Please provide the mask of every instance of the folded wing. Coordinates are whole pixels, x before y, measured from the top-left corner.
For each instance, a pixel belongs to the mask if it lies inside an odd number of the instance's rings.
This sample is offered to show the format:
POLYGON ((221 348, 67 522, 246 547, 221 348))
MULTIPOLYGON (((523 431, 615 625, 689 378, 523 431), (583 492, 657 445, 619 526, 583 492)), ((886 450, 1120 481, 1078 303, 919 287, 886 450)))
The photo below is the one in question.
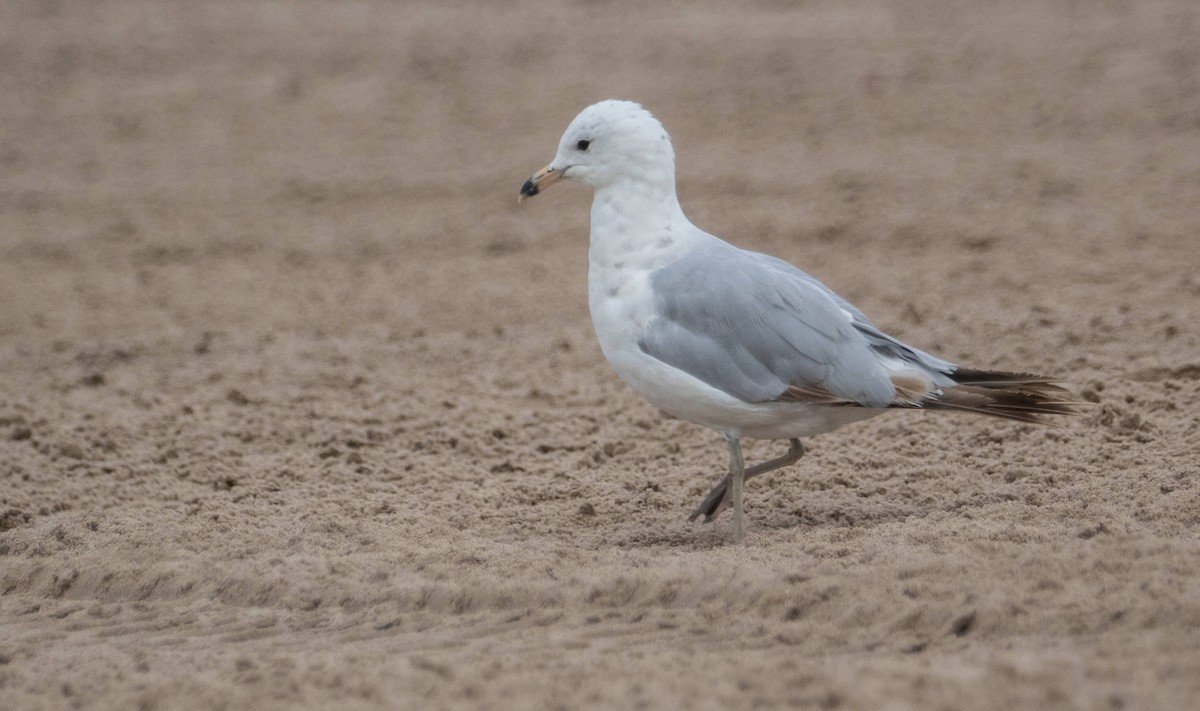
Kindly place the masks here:
POLYGON ((785 262, 716 242, 658 270, 651 279, 656 301, 656 317, 650 322, 639 344, 643 351, 727 393, 748 402, 766 402, 784 399, 841 402, 876 408, 889 407, 896 399, 897 389, 870 336, 855 324, 861 314, 854 308, 846 309, 827 288, 785 262))

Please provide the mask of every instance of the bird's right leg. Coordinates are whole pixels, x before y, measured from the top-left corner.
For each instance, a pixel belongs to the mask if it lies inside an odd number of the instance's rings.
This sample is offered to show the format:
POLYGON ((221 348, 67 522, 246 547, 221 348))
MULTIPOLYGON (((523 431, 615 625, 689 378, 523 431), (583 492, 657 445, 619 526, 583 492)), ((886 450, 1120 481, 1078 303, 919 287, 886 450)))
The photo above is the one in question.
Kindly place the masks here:
MULTIPOLYGON (((730 504, 729 488, 731 483, 731 475, 726 475, 708 494, 702 502, 691 513, 688 520, 692 521, 701 515, 705 516, 704 522, 709 523, 730 504)), ((780 457, 766 461, 745 469, 744 480, 796 463, 804 455, 805 450, 799 439, 789 439, 790 446, 788 451, 780 457)))

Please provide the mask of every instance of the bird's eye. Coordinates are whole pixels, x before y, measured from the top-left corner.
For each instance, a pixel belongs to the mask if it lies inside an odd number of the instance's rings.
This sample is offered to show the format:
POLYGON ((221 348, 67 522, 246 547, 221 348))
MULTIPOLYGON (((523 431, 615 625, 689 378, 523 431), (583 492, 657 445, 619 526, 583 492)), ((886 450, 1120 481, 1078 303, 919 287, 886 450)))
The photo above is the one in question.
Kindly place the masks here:
POLYGON ((576 148, 581 151, 587 151, 590 145, 590 141, 585 139, 583 140, 579 140, 576 145, 576 148))

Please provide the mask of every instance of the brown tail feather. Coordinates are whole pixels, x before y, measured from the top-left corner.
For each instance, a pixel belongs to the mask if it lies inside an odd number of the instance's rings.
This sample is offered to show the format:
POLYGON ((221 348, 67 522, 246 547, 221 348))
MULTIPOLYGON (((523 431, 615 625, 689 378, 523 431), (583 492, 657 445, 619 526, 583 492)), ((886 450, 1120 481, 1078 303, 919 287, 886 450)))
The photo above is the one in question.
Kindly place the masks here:
POLYGON ((949 409, 976 413, 1030 423, 1053 424, 1045 418, 1051 416, 1080 414, 1077 407, 1080 403, 1072 401, 1070 392, 1049 378, 1030 374, 960 369, 951 376, 959 384, 946 390, 939 398, 926 401, 925 406, 934 409, 949 409))

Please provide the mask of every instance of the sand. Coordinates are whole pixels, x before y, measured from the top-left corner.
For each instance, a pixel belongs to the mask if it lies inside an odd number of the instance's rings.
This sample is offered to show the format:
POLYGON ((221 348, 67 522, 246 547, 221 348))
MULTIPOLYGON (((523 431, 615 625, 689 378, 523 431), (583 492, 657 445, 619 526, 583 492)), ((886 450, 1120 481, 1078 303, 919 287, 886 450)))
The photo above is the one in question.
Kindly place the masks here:
MULTIPOLYGON (((483 708, 1194 709, 1200 681, 1200 12, 1193 2, 845 2, 643 5, 623 2, 287 2, 40 1, 0 3, 0 706, 6 709, 483 708), (1060 430, 940 414, 896 413, 813 439, 802 462, 747 486, 748 541, 730 546, 727 515, 707 527, 685 519, 726 465, 722 438, 649 407, 611 373, 591 334, 585 293, 588 190, 565 183, 518 207, 518 186, 552 157, 562 129, 582 106, 608 96, 643 101, 675 136, 682 203, 696 223, 741 245, 784 257, 824 280, 897 336, 959 363, 1057 374, 1092 405, 1060 430)), ((784 443, 755 442, 751 461, 781 453, 784 443)))

